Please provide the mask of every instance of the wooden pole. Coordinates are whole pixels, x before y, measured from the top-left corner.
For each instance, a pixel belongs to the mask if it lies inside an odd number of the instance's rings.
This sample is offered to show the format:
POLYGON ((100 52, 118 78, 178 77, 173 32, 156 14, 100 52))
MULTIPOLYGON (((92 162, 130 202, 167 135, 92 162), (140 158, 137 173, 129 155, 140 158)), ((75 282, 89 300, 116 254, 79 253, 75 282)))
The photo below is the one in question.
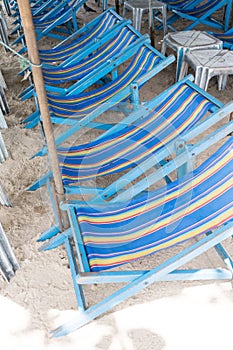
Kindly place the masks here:
MULTIPOLYGON (((43 127, 47 144, 49 156, 50 161, 53 174, 57 198, 59 203, 65 200, 65 195, 59 166, 52 125, 49 111, 47 98, 39 55, 34 27, 30 5, 29 0, 17 0, 25 36, 28 51, 29 59, 32 64, 32 71, 35 88, 37 95, 40 111, 43 123, 43 127)), ((60 229, 66 229, 69 225, 68 217, 66 212, 62 211, 60 213, 64 227, 60 229)))

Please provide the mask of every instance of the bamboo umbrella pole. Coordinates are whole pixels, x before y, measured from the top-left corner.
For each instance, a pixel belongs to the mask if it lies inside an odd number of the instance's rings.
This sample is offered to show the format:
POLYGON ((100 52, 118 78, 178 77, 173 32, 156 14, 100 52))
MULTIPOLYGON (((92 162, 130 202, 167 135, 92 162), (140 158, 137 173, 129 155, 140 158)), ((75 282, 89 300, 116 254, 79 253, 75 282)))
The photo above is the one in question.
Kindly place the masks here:
MULTIPOLYGON (((48 103, 40 61, 32 16, 29 0, 17 0, 25 36, 28 51, 29 59, 32 65, 32 71, 35 88, 37 95, 40 111, 42 119, 45 136, 48 148, 49 156, 50 161, 53 174, 57 198, 58 202, 65 200, 65 196, 64 189, 60 172, 57 154, 54 137, 53 130, 48 107, 48 103)), ((63 225, 63 229, 66 229, 69 225, 68 217, 66 212, 60 211, 60 216, 62 220, 63 225)))

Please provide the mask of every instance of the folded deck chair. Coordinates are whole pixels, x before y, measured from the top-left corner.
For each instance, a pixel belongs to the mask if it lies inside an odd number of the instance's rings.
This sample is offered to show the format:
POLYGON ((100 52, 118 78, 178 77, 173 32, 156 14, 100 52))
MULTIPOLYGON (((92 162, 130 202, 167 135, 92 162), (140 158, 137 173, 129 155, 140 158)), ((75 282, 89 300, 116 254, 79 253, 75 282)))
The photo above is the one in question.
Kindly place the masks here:
POLYGON ((1 273, 5 280, 9 282, 11 278, 15 275, 15 272, 19 269, 19 265, 7 238, 2 226, 0 222, 0 273, 1 273))
MULTIPOLYGON (((49 66, 47 65, 42 68, 43 76, 47 91, 58 93, 63 95, 68 94, 73 91, 73 85, 68 88, 54 87, 54 86, 58 85, 62 86, 62 83, 67 82, 79 81, 79 80, 84 78, 86 80, 98 73, 99 79, 107 78, 102 76, 99 72, 102 72, 104 66, 110 66, 110 62, 112 62, 111 66, 113 66, 112 73, 116 78, 117 70, 117 66, 131 57, 139 48, 145 42, 150 42, 148 36, 143 36, 139 33, 131 26, 128 25, 120 28, 115 37, 111 39, 104 45, 99 48, 91 54, 88 53, 87 57, 80 61, 74 58, 71 63, 64 65, 62 64, 58 66, 49 66)), ((34 84, 31 88, 27 88, 19 97, 24 99, 31 97, 35 94, 34 89, 34 84)))
MULTIPOLYGON (((58 153, 61 173, 66 194, 81 194, 84 198, 87 194, 90 201, 106 200, 116 195, 116 190, 124 190, 125 186, 130 184, 147 171, 152 169, 172 154, 181 152, 180 143, 177 149, 176 139, 189 141, 204 131, 206 131, 221 119, 233 112, 233 104, 224 105, 198 88, 186 78, 148 103, 142 108, 131 114, 122 122, 106 132, 96 140, 87 144, 65 148, 58 148, 58 153), (119 179, 114 181, 105 188, 91 188, 84 181, 95 181, 101 177, 117 173, 121 174, 119 179), (126 174, 122 175, 122 172, 127 170, 126 174)), ((40 240, 47 239, 60 231, 55 204, 51 196, 56 222, 54 226, 40 236, 40 240)), ((35 190, 46 183, 51 194, 50 181, 52 177, 51 172, 45 175, 32 185, 28 190, 35 190)), ((184 167, 179 169, 179 175, 186 171, 184 167)), ((62 142, 64 135, 55 141, 62 142)))
MULTIPOLYGON (((105 85, 88 92, 82 92, 88 87, 98 81, 101 75, 105 76, 108 71, 112 69, 111 63, 96 75, 91 76, 87 79, 84 78, 82 84, 80 80, 73 88, 71 92, 63 97, 55 94, 49 93, 47 95, 51 119, 52 123, 73 125, 75 120, 83 118, 95 110, 100 106, 104 109, 109 108, 108 103, 114 102, 119 103, 128 99, 131 98, 134 104, 139 104, 139 99, 138 90, 151 78, 163 69, 174 60, 173 55, 167 58, 164 56, 150 45, 145 43, 136 53, 131 60, 128 65, 122 73, 110 82, 105 85), (132 88, 132 84, 134 84, 135 88, 132 88)), ((39 111, 37 111, 23 121, 27 123, 27 127, 33 127, 38 124, 40 117, 39 111)))
POLYGON ((184 30, 189 30, 195 27, 200 24, 227 31, 229 26, 230 21, 230 17, 232 5, 232 0, 208 0, 206 1, 202 1, 191 8, 191 6, 189 6, 180 10, 172 9, 173 14, 168 20, 169 26, 179 19, 182 18, 192 22, 192 23, 186 26, 184 30), (223 20, 221 21, 213 16, 217 11, 222 9, 224 11, 223 16, 223 20))
MULTIPOLYGON (((58 8, 58 6, 63 6, 61 1, 57 0, 54 1, 50 0, 45 2, 43 1, 39 1, 35 2, 29 1, 30 3, 31 12, 33 19, 34 23, 50 12, 53 9, 58 8)), ((14 3, 16 4, 12 8, 14 12, 12 16, 16 18, 12 24, 17 26, 12 29, 11 33, 12 35, 20 32, 22 28, 22 23, 18 6, 17 2, 14 3)), ((64 0, 63 5, 68 4, 69 0, 64 0)))
MULTIPOLYGON (((68 211, 71 228, 63 236, 63 241, 66 246, 79 312, 71 321, 56 329, 52 333, 54 337, 63 336, 86 324, 154 282, 180 280, 218 280, 225 279, 232 280, 233 272, 233 261, 223 246, 222 242, 233 235, 233 140, 231 136, 223 146, 196 169, 167 186, 124 202, 119 201, 102 205, 91 205, 71 202, 63 204, 62 208, 68 211), (106 283, 126 283, 110 295, 98 302, 100 294, 91 300, 98 300, 92 305, 87 305, 83 285, 90 284, 102 284, 106 283), (223 267, 190 269, 191 261, 213 247, 223 261, 223 267), (171 249, 171 257, 161 263, 154 266, 156 260, 149 260, 151 255, 164 249, 171 249), (140 265, 141 270, 134 269, 133 261, 147 257, 147 270, 142 270, 143 260, 140 265), (178 253, 171 248, 182 243, 178 253), (123 269, 123 265, 129 263, 130 267, 123 269), (189 262, 189 269, 183 266, 189 262)), ((205 143, 211 141, 205 139, 190 149, 190 156, 199 154, 201 149, 205 149, 205 143)), ((176 168, 179 163, 179 156, 168 165, 176 168)), ((218 139, 214 132, 212 142, 218 139)))

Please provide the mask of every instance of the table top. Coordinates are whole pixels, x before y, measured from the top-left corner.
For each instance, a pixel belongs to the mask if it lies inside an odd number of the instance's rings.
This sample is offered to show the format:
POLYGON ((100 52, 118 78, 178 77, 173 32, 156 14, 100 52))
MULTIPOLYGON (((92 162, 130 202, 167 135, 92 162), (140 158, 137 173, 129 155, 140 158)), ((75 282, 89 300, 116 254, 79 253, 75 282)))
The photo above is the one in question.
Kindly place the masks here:
POLYGON ((186 47, 191 48, 197 47, 199 48, 204 47, 208 45, 220 45, 223 43, 218 39, 216 38, 212 35, 206 32, 202 31, 191 30, 189 31, 182 31, 173 33, 169 33, 166 37, 166 40, 169 41, 174 45, 182 47, 186 47))
POLYGON ((228 69, 233 67, 233 52, 228 50, 218 49, 202 49, 200 50, 193 50, 186 53, 185 58, 186 61, 191 62, 196 66, 200 66, 208 68, 221 69, 228 69))

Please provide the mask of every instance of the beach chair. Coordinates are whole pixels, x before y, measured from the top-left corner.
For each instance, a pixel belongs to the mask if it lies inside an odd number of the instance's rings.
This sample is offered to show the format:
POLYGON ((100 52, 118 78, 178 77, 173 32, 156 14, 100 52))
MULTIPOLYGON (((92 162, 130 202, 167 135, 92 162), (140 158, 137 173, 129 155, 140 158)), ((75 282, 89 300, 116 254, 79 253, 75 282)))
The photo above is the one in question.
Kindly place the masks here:
MULTIPOLYGON (((78 25, 76 15, 82 6, 87 0, 73 0, 68 2, 60 2, 59 5, 55 7, 49 11, 44 15, 39 15, 38 17, 34 17, 34 26, 37 39, 38 41, 44 37, 50 37, 55 39, 62 40, 73 32, 77 31, 78 25)), ((11 44, 14 45, 20 42, 24 44, 24 34, 22 34, 11 44)), ((20 22, 12 32, 12 34, 20 32, 21 26, 20 22)))
MULTIPOLYGON (((84 78, 86 80, 102 71, 104 66, 109 66, 111 61, 115 63, 111 73, 116 77, 117 75, 117 66, 119 65, 128 59, 146 42, 150 42, 148 35, 143 37, 140 33, 136 32, 132 26, 126 25, 120 28, 116 35, 105 44, 90 54, 89 49, 85 58, 81 60, 75 58, 75 55, 72 56, 72 61, 70 58, 70 63, 62 64, 58 66, 47 65, 42 67, 43 76, 47 91, 58 93, 64 95, 69 94, 74 89, 74 85, 72 85, 68 88, 57 87, 57 85, 63 86, 61 83, 79 81, 84 78)), ((31 88, 27 88, 24 92, 19 95, 22 100, 30 97, 35 94, 34 89, 34 84, 31 88)), ((99 83, 102 84, 111 78, 104 77, 100 75, 99 83)))
MULTIPOLYGON (((52 331, 54 337, 63 336, 83 326, 146 287, 160 281, 191 280, 232 280, 233 270, 233 262, 222 243, 233 235, 233 140, 230 136, 221 147, 197 168, 177 180, 158 190, 152 190, 135 198, 130 197, 126 202, 118 198, 113 202, 98 204, 72 202, 62 203, 62 208, 68 212, 70 223, 70 228, 52 242, 47 244, 43 249, 51 249, 63 242, 66 248, 79 311, 72 320, 52 331), (97 284, 103 285, 107 283, 121 283, 116 291, 100 300, 100 293, 93 298, 95 302, 91 305, 87 303, 83 286, 97 284), (223 262, 220 268, 218 260, 216 268, 202 267, 195 268, 195 262, 192 266, 190 261, 213 248, 223 262), (168 248, 171 255, 166 254, 160 264, 151 255, 168 248), (134 262, 140 259, 140 270, 136 268, 134 262), (147 260, 146 269, 143 269, 143 258, 147 260), (177 245, 176 249, 172 248, 177 245)), ((209 146, 228 135, 229 127, 225 125, 189 149, 190 158, 196 157, 209 146)), ((165 173, 175 169, 182 163, 183 155, 181 154, 163 168, 165 173)), ((140 186, 140 192, 151 184, 151 178, 144 181, 144 186, 140 186)), ((153 182, 158 177, 154 173, 153 182)))
MULTIPOLYGON (((139 89, 150 79, 172 62, 174 61, 174 56, 166 57, 147 43, 144 43, 134 55, 122 73, 108 83, 85 93, 85 89, 98 81, 102 75, 102 77, 116 68, 116 61, 111 62, 96 74, 85 77, 72 87, 72 91, 64 96, 50 93, 47 94, 51 120, 54 124, 61 124, 73 125, 76 121, 81 119, 97 109, 97 107, 105 108, 109 109, 109 103, 118 103, 130 99, 135 106, 139 104, 139 89)), ((34 127, 40 120, 40 113, 39 110, 24 120, 24 122, 28 128, 34 127)), ((117 62, 120 64, 121 60, 117 62)))
MULTIPOLYGON (((147 171, 161 164, 174 153, 179 153, 185 149, 181 147, 182 142, 189 142, 204 131, 207 131, 223 118, 229 115, 233 109, 233 104, 225 105, 196 86, 190 81, 191 77, 189 76, 162 93, 130 115, 122 122, 117 124, 94 141, 84 145, 58 148, 58 154, 63 182, 66 195, 82 195, 84 199, 87 195, 91 202, 98 201, 105 201, 115 196, 117 191, 123 191, 121 195, 127 195, 131 191, 135 191, 135 186, 131 187, 127 190, 125 186, 133 183, 147 171), (105 188, 91 188, 86 182, 117 173, 119 173, 119 178, 111 183, 105 188), (181 142, 176 143, 177 139, 181 142), (123 171, 127 173, 122 175, 123 171)), ((33 191, 46 184, 51 197, 56 224, 41 235, 40 240, 42 241, 51 237, 61 231, 57 212, 50 185, 53 173, 49 172, 30 186, 28 190, 33 191)), ((56 140, 57 146, 65 141, 70 134, 68 130, 56 140)), ((185 172, 189 165, 179 168, 178 177, 185 172)), ((45 147, 38 155, 43 155, 48 152, 45 147)), ((80 127, 76 126, 72 131, 77 132, 80 127)))
POLYGON ((76 56, 86 57, 82 55, 83 51, 89 50, 87 54, 90 54, 104 44, 113 37, 118 30, 123 26, 131 22, 125 20, 116 13, 113 9, 109 9, 84 26, 64 40, 55 46, 47 50, 39 49, 39 54, 41 62, 45 64, 59 63, 65 65, 70 63, 69 57, 74 57, 74 53, 76 56))
POLYGON ((4 278, 7 282, 10 282, 11 278, 15 275, 15 272, 19 269, 19 265, 11 247, 1 224, 0 222, 0 272, 4 278))
POLYGON ((178 8, 180 9, 187 5, 193 5, 193 4, 201 1, 193 0, 194 1, 186 0, 162 0, 162 2, 167 4, 167 8, 169 9, 178 8))
MULTIPOLYGON (((123 26, 130 22, 123 19, 113 10, 109 9, 81 28, 74 33, 69 36, 61 41, 56 45, 48 49, 39 49, 40 60, 42 64, 69 64, 69 58, 75 54, 76 54, 76 58, 80 55, 83 59, 86 53, 90 54, 101 46, 113 37, 117 31, 123 26)), ((19 54, 27 50, 26 46, 19 51, 19 54)), ((16 40, 20 42, 20 38, 16 40)))
POLYGON ((229 26, 230 21, 230 17, 232 5, 232 0, 208 0, 206 1, 202 1, 197 4, 194 4, 194 6, 188 6, 181 9, 172 9, 173 15, 167 20, 169 25, 173 24, 175 22, 179 19, 182 18, 192 22, 192 23, 186 26, 184 30, 189 30, 195 27, 200 24, 208 26, 222 30, 227 31, 229 26), (214 17, 217 11, 223 9, 223 17, 222 21, 214 17))

